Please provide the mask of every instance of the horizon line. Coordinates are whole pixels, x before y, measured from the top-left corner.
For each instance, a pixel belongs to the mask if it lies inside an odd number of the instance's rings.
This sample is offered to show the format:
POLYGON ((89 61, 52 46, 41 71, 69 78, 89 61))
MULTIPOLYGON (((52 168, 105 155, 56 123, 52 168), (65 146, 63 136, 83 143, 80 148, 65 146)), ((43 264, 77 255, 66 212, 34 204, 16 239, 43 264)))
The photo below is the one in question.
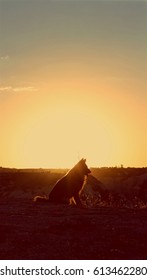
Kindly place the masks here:
MULTIPOLYGON (((59 170, 59 169, 63 170, 67 169, 71 169, 73 167, 10 167, 0 166, 0 170, 2 169, 6 169, 21 170, 45 170, 54 169, 59 170)), ((147 166, 128 166, 120 165, 116 165, 114 166, 91 166, 88 168, 94 168, 92 169, 99 168, 118 168, 122 169, 133 168, 145 168, 143 169, 147 168, 147 166)))

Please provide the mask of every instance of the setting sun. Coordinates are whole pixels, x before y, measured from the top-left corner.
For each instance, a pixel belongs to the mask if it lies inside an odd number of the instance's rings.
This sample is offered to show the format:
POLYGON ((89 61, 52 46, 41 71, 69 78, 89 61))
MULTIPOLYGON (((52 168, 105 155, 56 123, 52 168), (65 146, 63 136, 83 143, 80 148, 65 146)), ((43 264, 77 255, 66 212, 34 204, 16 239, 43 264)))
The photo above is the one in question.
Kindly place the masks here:
MULTIPOLYGON (((104 97, 100 97, 98 103, 94 105, 94 99, 91 105, 92 100, 87 95, 87 100, 81 95, 68 97, 67 95, 56 96, 51 100, 46 96, 42 99, 40 96, 36 97, 36 101, 34 105, 33 97, 29 96, 29 101, 26 96, 18 97, 17 94, 13 100, 13 109, 15 113, 7 121, 11 121, 11 125, 7 131, 5 128, 5 133, 7 148, 5 155, 9 159, 12 166, 27 167, 42 167, 46 168, 51 167, 71 167, 79 158, 86 157, 91 166, 112 166, 119 165, 129 159, 126 155, 126 150, 130 149, 134 150, 133 136, 137 138, 137 133, 131 135, 130 131, 132 124, 131 116, 128 122, 126 122, 129 117, 130 109, 127 116, 127 108, 124 117, 115 107, 116 101, 119 106, 123 105, 121 100, 115 99, 112 104, 108 104, 104 97), (81 103, 86 101, 86 104, 81 103)), ((7 109, 11 111, 12 99, 9 107, 6 103, 7 109)), ((136 117, 136 125, 140 118, 136 117)), ((3 108, 6 113, 6 107, 3 108)))

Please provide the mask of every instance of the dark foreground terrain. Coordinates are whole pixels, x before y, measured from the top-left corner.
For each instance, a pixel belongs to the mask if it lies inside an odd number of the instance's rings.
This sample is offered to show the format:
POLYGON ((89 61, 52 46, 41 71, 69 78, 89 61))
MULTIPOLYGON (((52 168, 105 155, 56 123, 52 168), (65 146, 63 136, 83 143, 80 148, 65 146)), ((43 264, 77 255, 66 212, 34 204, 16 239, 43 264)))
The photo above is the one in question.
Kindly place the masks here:
POLYGON ((13 259, 11 260, 36 259, 61 259, 65 260, 72 259, 127 259, 147 259, 147 168, 138 169, 112 168, 100 169, 93 169, 92 172, 93 177, 89 175, 87 184, 85 187, 85 194, 83 197, 83 202, 87 208, 79 209, 72 206, 54 206, 47 204, 35 204, 32 198, 36 195, 48 195, 54 184, 58 179, 62 177, 65 171, 61 172, 38 170, 10 170, 1 169, 0 174, 0 259, 13 259))
POLYGON ((147 259, 147 209, 128 209, 107 207, 102 207, 90 209, 79 209, 69 206, 52 206, 47 204, 37 205, 30 200, 26 199, 14 199, 7 201, 1 201, 0 206, 0 259, 16 259, 20 260, 27 259, 68 259, 137 259, 147 259))

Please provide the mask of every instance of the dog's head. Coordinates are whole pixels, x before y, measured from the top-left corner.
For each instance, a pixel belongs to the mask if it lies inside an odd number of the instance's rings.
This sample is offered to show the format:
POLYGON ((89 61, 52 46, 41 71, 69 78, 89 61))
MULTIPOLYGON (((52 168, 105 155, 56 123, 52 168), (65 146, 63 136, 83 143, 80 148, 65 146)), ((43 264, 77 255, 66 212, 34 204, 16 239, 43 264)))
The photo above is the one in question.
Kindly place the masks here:
POLYGON ((90 172, 91 174, 91 172, 86 163, 86 159, 81 159, 77 164, 77 166, 81 174, 86 175, 88 175, 90 172))

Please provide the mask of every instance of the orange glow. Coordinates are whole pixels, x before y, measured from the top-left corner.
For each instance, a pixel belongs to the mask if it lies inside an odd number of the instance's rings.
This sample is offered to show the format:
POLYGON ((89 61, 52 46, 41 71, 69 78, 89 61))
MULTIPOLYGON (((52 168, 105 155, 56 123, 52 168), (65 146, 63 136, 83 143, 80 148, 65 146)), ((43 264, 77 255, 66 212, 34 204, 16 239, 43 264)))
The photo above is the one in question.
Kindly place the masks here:
MULTIPOLYGON (((5 121, 10 130, 5 130, 5 134, 2 138, 7 140, 0 142, 7 147, 1 157, 9 158, 9 166, 16 167, 42 167, 46 168, 51 167, 72 167, 79 158, 83 157, 87 158, 88 165, 93 166, 113 166, 127 163, 133 166, 133 161, 137 160, 139 166, 144 159, 144 154, 137 151, 137 143, 140 141, 138 133, 135 129, 139 126, 143 116, 141 114, 142 107, 135 100, 133 106, 130 105, 132 101, 127 96, 125 100, 121 94, 118 99, 116 94, 112 94, 111 104, 107 99, 107 94, 100 95, 95 93, 94 99, 90 95, 85 87, 85 94, 76 95, 72 92, 69 94, 66 93, 54 95, 51 100, 48 95, 36 95, 34 100, 34 93, 14 96, 3 108, 7 116, 5 121), (135 116, 135 112, 138 108, 141 117, 135 116), (119 110, 121 105, 124 109, 123 112, 119 110)), ((7 160, 3 163, 7 167, 7 160)))

